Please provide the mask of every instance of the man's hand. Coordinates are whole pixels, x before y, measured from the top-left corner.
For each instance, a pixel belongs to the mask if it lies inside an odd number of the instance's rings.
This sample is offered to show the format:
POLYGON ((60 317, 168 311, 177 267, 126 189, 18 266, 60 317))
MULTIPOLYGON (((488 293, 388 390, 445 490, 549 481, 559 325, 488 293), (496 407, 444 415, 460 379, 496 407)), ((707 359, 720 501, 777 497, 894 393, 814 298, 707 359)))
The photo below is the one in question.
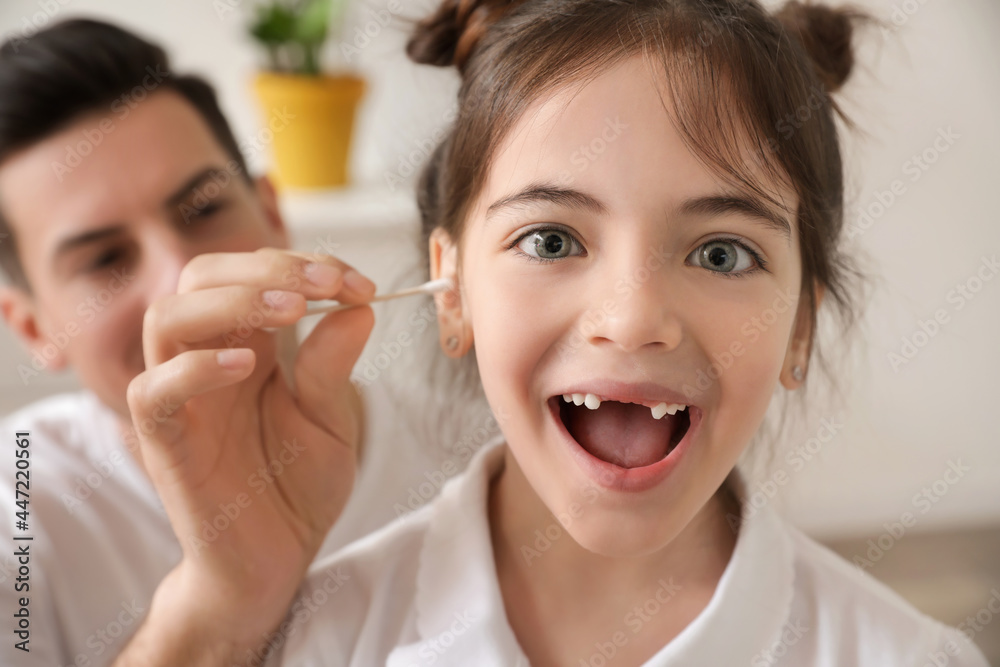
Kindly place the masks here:
POLYGON ((294 388, 287 385, 277 359, 275 335, 261 329, 293 325, 306 311, 306 300, 333 299, 346 303, 366 303, 375 292, 370 280, 344 281, 350 267, 328 256, 265 249, 250 253, 203 254, 192 259, 182 272, 177 294, 162 299, 148 308, 142 329, 146 370, 130 383, 128 402, 145 466, 161 498, 183 550, 183 559, 158 588, 147 619, 116 665, 229 664, 262 646, 265 636, 279 625, 312 559, 346 503, 353 484, 360 428, 356 408, 359 398, 349 376, 374 324, 372 309, 366 305, 326 315, 300 347, 292 371, 294 388))

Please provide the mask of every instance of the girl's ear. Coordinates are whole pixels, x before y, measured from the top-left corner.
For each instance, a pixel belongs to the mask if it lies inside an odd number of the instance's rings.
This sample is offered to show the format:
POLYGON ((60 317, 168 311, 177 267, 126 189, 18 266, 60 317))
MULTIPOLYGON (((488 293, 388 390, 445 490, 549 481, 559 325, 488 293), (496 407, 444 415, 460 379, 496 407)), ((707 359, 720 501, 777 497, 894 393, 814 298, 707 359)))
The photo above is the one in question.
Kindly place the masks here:
MULTIPOLYGON (((794 328, 789 340, 780 380, 785 388, 792 391, 803 384, 808 371, 808 364, 811 354, 814 333, 808 310, 800 305, 804 302, 800 297, 794 328)), ((815 291, 815 300, 817 313, 825 295, 825 286, 817 285, 815 291)))
POLYGON ((438 227, 433 230, 429 239, 430 271, 432 279, 449 278, 454 286, 451 290, 437 292, 434 296, 438 320, 441 346, 447 355, 454 358, 459 358, 465 355, 473 344, 473 334, 471 323, 465 314, 459 281, 458 247, 443 228, 438 227))

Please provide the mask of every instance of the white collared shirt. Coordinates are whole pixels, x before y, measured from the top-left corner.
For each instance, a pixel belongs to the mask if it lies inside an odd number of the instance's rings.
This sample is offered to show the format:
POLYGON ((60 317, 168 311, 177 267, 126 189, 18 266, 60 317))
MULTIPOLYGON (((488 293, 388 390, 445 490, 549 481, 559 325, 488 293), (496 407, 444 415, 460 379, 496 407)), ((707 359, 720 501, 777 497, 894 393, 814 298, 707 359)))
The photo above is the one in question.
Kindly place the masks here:
MULTIPOLYGON (((181 549, 155 489, 121 438, 118 417, 91 392, 84 390, 45 398, 0 419, 0 433, 7 441, 0 467, 0 626, 0 665, 24 667, 109 666, 148 613, 153 594, 162 579, 181 559, 181 549), (30 431, 30 482, 27 531, 16 530, 14 433, 30 431), (14 633, 20 597, 28 598, 30 653, 16 649, 14 633), (19 566, 13 550, 30 544, 28 591, 15 589, 19 566), (15 542, 14 536, 32 535, 33 540, 15 542)), ((389 381, 365 385, 365 443, 357 479, 345 510, 319 551, 321 557, 374 530, 436 493, 440 483, 430 484, 423 471, 437 469, 450 454, 449 477, 469 461, 437 443, 438 449, 422 446, 418 426, 428 419, 426 413, 398 400, 389 381)), ((248 482, 246 492, 253 498, 259 487, 248 482)))
MULTIPOLYGON (((470 667, 521 667, 529 664, 508 622, 494 566, 487 510, 489 481, 502 467, 504 448, 502 435, 477 451, 465 474, 449 481, 433 503, 314 564, 286 618, 272 639, 273 651, 266 664, 293 667, 411 667, 435 665, 470 667)), ((775 665, 790 667, 989 667, 981 653, 959 633, 918 612, 894 592, 798 531, 764 506, 743 522, 732 557, 708 605, 685 629, 645 663, 645 667, 759 667, 775 665)))

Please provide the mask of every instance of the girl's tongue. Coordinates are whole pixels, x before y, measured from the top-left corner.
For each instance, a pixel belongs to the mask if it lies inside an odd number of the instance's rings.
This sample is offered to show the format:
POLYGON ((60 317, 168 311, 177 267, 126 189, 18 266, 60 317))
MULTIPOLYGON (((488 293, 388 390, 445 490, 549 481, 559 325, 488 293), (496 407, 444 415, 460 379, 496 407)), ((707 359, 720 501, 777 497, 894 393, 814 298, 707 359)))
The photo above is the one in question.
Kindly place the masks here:
POLYGON ((596 410, 560 401, 562 419, 569 432, 582 447, 595 457, 624 468, 634 468, 648 466, 664 458, 669 452, 678 420, 669 414, 658 420, 653 417, 650 408, 641 405, 604 400, 596 410))

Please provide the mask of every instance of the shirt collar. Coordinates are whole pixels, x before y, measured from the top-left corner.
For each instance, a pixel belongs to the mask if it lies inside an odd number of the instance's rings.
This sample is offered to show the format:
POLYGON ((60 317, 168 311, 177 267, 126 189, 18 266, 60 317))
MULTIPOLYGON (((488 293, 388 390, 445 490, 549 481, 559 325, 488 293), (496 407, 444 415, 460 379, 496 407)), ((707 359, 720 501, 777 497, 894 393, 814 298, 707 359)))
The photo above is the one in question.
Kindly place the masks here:
POLYGON ((421 642, 396 648, 387 659, 386 667, 439 664, 472 665, 487 667, 527 667, 528 663, 507 620, 495 568, 488 518, 488 493, 491 480, 503 465, 504 437, 499 433, 476 453, 464 473, 444 486, 435 504, 419 557, 415 597, 416 626, 421 642))
MULTIPOLYGON (((502 433, 482 446, 470 462, 466 473, 443 487, 432 515, 419 558, 415 597, 416 629, 422 641, 397 648, 388 658, 387 667, 432 664, 473 664, 484 667, 526 667, 528 663, 507 620, 495 568, 488 518, 488 493, 491 480, 503 465, 504 439, 502 433)), ((645 663, 644 667, 740 664, 752 664, 752 659, 773 642, 788 618, 793 592, 792 546, 779 520, 766 506, 749 512, 745 502, 735 550, 707 607, 672 641, 645 663)), ((746 497, 743 480, 735 470, 728 479, 740 499, 746 497)))
POLYGON ((792 604, 794 571, 792 544, 778 517, 765 505, 755 509, 747 501, 746 487, 740 472, 733 470, 727 482, 741 501, 742 514, 739 520, 739 533, 733 554, 706 608, 673 640, 647 662, 644 667, 693 666, 712 666, 731 664, 758 664, 755 658, 772 645, 787 621, 792 604))

